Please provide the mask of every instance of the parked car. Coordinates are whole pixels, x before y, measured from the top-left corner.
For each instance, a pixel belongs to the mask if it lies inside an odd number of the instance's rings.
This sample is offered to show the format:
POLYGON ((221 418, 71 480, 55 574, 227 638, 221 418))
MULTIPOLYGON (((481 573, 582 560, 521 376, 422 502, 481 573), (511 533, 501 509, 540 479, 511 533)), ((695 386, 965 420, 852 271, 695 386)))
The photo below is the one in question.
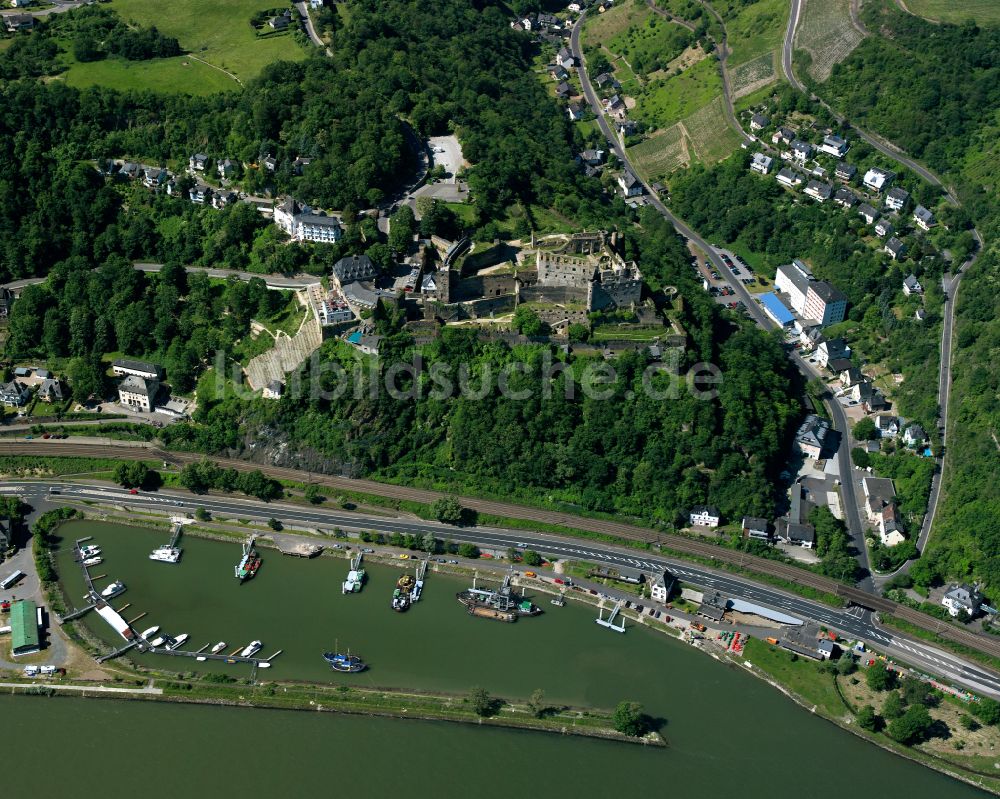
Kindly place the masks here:
POLYGON ((375 550, 371 548, 363 548, 361 551, 366 554, 374 554, 375 550))

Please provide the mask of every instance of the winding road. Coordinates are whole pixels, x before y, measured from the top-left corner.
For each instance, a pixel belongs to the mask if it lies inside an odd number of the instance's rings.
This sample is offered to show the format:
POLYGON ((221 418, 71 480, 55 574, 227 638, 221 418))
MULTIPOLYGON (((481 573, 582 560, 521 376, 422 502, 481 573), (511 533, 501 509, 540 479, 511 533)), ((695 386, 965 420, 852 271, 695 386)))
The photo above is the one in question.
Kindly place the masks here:
MULTIPOLYGON (((889 142, 862 129, 831 108, 823 99, 810 92, 794 75, 793 58, 795 33, 800 19, 803 0, 791 0, 790 14, 782 49, 782 67, 786 78, 790 84, 822 105, 842 124, 848 125, 858 137, 883 154, 904 166, 932 185, 941 187, 949 203, 959 208, 961 204, 953 189, 944 185, 941 179, 929 169, 911 158, 889 142)), ((985 245, 978 230, 973 228, 972 233, 978 247, 954 273, 947 273, 941 278, 944 298, 937 399, 939 410, 938 428, 943 448, 946 444, 949 425, 950 399, 952 376, 953 344, 955 325, 954 317, 960 283, 965 273, 973 264, 985 245)), ((938 470, 933 477, 927 512, 917 538, 917 549, 923 552, 930 538, 939 505, 947 458, 947 449, 938 460, 938 470)), ((907 572, 915 561, 908 561, 893 573, 878 576, 873 580, 878 588, 896 575, 907 572)), ((857 0, 852 0, 851 9, 852 21, 859 30, 865 30, 859 19, 857 0)))
MULTIPOLYGON (((841 478, 841 489, 847 527, 852 539, 859 563, 865 575, 859 586, 864 590, 874 589, 855 490, 853 468, 850 458, 850 429, 849 422, 841 405, 830 397, 826 404, 835 427, 842 436, 842 441, 837 453, 838 466, 841 478)), ((644 183, 650 205, 668 220, 679 234, 692 242, 705 253, 713 265, 742 301, 756 323, 766 330, 776 329, 776 325, 767 317, 751 294, 725 263, 717 250, 669 210, 652 190, 644 183)), ((625 166, 638 176, 626 153, 604 115, 587 71, 580 42, 580 35, 586 15, 585 11, 580 16, 571 33, 571 50, 579 66, 578 73, 585 98, 595 113, 598 124, 614 152, 625 166)), ((808 380, 817 374, 795 353, 792 360, 808 380)))

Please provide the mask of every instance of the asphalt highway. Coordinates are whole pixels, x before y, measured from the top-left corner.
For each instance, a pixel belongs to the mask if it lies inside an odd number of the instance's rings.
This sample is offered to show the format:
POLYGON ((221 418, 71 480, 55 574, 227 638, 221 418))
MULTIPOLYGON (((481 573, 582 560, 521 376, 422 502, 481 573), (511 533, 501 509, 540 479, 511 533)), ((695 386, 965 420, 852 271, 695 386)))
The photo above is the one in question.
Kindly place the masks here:
POLYGON ((605 544, 527 531, 514 531, 483 527, 458 528, 430 521, 375 515, 226 496, 200 495, 168 490, 134 494, 113 486, 26 481, 3 483, 0 495, 18 494, 27 502, 88 502, 110 504, 136 510, 188 514, 200 507, 220 517, 263 519, 278 518, 284 525, 330 533, 337 527, 352 531, 399 532, 420 536, 431 533, 440 538, 472 543, 484 549, 530 548, 555 557, 570 558, 655 572, 666 568, 685 582, 722 593, 726 597, 754 602, 859 639, 921 671, 940 676, 978 692, 1000 697, 1000 676, 974 663, 880 627, 872 613, 861 607, 833 608, 735 575, 641 551, 605 544))

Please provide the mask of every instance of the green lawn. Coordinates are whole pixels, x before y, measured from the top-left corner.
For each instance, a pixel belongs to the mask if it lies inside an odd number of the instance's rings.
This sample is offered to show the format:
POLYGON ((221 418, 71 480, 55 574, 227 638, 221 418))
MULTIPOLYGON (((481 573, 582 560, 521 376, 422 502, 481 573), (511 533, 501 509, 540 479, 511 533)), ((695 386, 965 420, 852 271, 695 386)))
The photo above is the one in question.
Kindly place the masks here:
POLYGON ((837 691, 833 676, 823 672, 819 663, 802 657, 793 660, 794 654, 757 639, 751 638, 747 642, 744 652, 745 660, 750 662, 753 666, 771 677, 806 702, 814 704, 830 717, 839 718, 850 712, 837 691))
MULTIPOLYGON (((192 0, 173 0, 167 5, 151 0, 112 0, 111 6, 124 19, 134 21, 144 26, 155 26, 164 34, 176 37, 184 49, 210 63, 232 72, 245 81, 255 76, 269 63, 280 60, 303 60, 307 55, 290 34, 259 40, 248 22, 255 12, 283 6, 274 0, 219 0, 209 3, 192 0)), ((198 80, 189 82, 191 86, 197 85, 198 80)))
POLYGON ((964 0, 960 4, 951 0, 907 0, 906 6, 912 14, 934 20, 955 23, 961 23, 967 20, 972 19, 979 24, 985 26, 993 26, 1000 25, 1000 4, 995 0, 964 0))
POLYGON ((602 43, 615 54, 624 56, 636 71, 647 73, 666 68, 670 61, 682 53, 694 38, 692 33, 682 26, 672 23, 659 16, 649 17, 643 24, 634 24, 602 43))
POLYGON ((120 90, 145 90, 168 93, 184 93, 200 95, 239 89, 239 84, 221 71, 185 56, 144 61, 128 61, 116 58, 84 63, 77 62, 70 57, 64 57, 63 61, 68 65, 67 71, 61 75, 68 85, 79 88, 84 88, 97 85, 120 90))
POLYGON ((776 50, 782 43, 786 26, 789 6, 786 0, 759 0, 753 4, 741 9, 734 19, 727 19, 726 26, 731 54, 728 60, 730 67, 749 61, 763 54, 776 50))
POLYGON ((680 74, 670 78, 651 82, 637 99, 637 106, 631 116, 656 128, 664 128, 682 120, 708 105, 716 96, 721 97, 721 80, 716 59, 706 58, 680 74))

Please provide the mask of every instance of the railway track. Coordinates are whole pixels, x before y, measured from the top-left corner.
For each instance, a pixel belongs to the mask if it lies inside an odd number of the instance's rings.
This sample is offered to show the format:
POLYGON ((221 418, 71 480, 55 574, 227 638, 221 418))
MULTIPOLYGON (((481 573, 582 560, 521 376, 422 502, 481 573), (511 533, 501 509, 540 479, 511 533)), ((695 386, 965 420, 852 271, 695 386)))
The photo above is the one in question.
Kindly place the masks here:
MULTIPOLYGON (((707 559, 777 578, 840 597, 846 602, 896 616, 922 629, 994 657, 1000 657, 1000 640, 965 630, 908 607, 795 566, 640 526, 489 500, 461 497, 462 506, 481 513, 602 534, 630 541, 659 544, 679 553, 707 559)), ((179 466, 205 459, 203 454, 164 450, 152 444, 99 444, 68 442, 0 441, 0 456, 78 457, 127 460, 161 460, 179 466)), ((431 505, 445 494, 440 492, 367 480, 315 474, 289 468, 264 465, 239 459, 212 457, 211 461, 221 466, 243 472, 258 470, 273 478, 315 483, 324 487, 431 505)))

